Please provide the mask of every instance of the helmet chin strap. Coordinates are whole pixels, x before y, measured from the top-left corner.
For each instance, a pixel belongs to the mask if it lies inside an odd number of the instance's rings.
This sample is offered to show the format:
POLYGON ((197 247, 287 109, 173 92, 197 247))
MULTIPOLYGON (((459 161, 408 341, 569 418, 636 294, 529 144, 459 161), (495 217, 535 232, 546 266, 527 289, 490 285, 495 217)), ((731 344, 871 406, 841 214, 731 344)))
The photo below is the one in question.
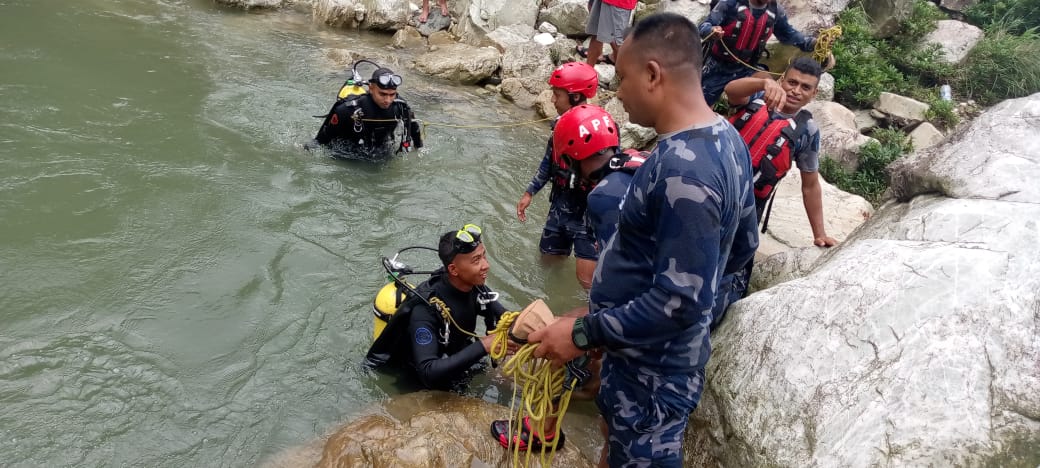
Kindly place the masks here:
POLYGON ((607 160, 598 168, 589 174, 588 179, 592 181, 597 182, 610 173, 621 168, 624 164, 624 153, 618 151, 618 148, 614 148, 611 157, 607 160))

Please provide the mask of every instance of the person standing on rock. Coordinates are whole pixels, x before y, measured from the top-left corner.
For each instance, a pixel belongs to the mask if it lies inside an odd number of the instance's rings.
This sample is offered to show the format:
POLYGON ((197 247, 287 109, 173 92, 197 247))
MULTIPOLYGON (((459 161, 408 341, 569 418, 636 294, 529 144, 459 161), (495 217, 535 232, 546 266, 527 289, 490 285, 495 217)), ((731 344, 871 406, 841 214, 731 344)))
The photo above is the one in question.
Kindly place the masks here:
MULTIPOLYGON (((701 82, 705 99, 712 107, 720 97, 727 83, 734 80, 750 76, 767 68, 758 62, 765 50, 768 39, 774 35, 781 43, 795 46, 806 52, 813 51, 817 39, 805 36, 789 23, 785 10, 774 0, 717 0, 708 16, 699 26, 699 32, 704 40, 715 37, 705 61, 701 82)), ((828 60, 828 68, 833 67, 833 55, 828 60)))
MULTIPOLYGON (((430 0, 423 0, 422 7, 420 15, 418 19, 419 23, 426 23, 429 17, 430 9, 430 0)), ((438 3, 440 10, 441 15, 446 18, 450 16, 447 6, 447 0, 439 0, 438 3)))
POLYGON ((589 41, 588 50, 579 46, 577 50, 580 55, 586 58, 588 64, 594 65, 600 62, 615 64, 617 51, 624 36, 624 32, 630 24, 632 13, 638 0, 591 0, 589 4, 589 15, 585 33, 592 35, 589 41), (602 55, 603 48, 605 43, 611 43, 613 52, 609 55, 602 55))
MULTIPOLYGON (((588 234, 584 225, 585 210, 587 205, 586 197, 591 187, 581 183, 580 178, 562 159, 553 156, 553 137, 550 136, 544 155, 537 171, 517 204, 516 213, 521 223, 526 221, 526 211, 534 197, 546 184, 551 182, 550 207, 539 245, 541 253, 548 258, 569 256, 573 250, 576 260, 576 274, 579 282, 585 290, 590 287, 597 257, 594 241, 588 234)), ((581 62, 568 62, 553 70, 548 82, 552 89, 552 102, 557 113, 561 115, 573 107, 584 103, 595 96, 598 88, 598 74, 592 66, 581 62)))
POLYGON ((729 122, 713 112, 700 92, 701 44, 696 25, 680 15, 664 13, 650 16, 634 26, 619 51, 617 69, 620 85, 617 93, 633 123, 654 128, 660 136, 657 147, 634 175, 620 212, 617 230, 601 254, 589 297, 590 312, 582 317, 563 317, 529 336, 529 342, 541 343, 533 354, 561 365, 595 348, 604 351, 597 405, 606 422, 605 461, 611 466, 682 467, 682 441, 688 418, 699 402, 704 380, 704 368, 710 355, 709 330, 718 279, 722 277, 729 258, 741 266, 751 259, 758 244, 748 148, 729 122))

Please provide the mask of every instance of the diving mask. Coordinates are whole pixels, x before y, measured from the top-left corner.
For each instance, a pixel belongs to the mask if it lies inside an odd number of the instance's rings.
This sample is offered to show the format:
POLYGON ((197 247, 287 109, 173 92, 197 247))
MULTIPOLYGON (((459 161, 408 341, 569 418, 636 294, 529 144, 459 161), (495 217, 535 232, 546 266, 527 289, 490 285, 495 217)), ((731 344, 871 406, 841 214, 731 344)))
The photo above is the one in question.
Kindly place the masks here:
POLYGON ((453 248, 456 253, 465 254, 473 252, 480 243, 480 239, 482 232, 481 228, 474 224, 466 224, 463 228, 457 231, 453 239, 453 248))

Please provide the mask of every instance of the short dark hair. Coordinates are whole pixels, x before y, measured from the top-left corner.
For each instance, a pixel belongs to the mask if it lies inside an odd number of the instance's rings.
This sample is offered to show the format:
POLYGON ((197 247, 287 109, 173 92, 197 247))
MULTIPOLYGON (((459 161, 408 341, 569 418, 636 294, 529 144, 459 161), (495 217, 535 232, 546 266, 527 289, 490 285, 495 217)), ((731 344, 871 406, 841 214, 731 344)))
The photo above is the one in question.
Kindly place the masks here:
POLYGON ((444 267, 447 268, 449 264, 451 264, 457 254, 458 253, 454 247, 454 236, 456 235, 456 231, 448 231, 441 236, 438 247, 438 255, 444 267))
POLYGON ((805 74, 811 75, 819 80, 821 78, 823 71, 821 65, 815 60, 808 56, 799 56, 792 60, 786 69, 793 69, 805 74))
POLYGON ((643 54, 658 61, 662 68, 672 69, 684 66, 690 66, 697 72, 693 73, 700 82, 700 71, 702 64, 701 39, 696 25, 684 16, 672 13, 659 13, 648 16, 637 23, 629 30, 628 39, 639 43, 639 48, 643 54))

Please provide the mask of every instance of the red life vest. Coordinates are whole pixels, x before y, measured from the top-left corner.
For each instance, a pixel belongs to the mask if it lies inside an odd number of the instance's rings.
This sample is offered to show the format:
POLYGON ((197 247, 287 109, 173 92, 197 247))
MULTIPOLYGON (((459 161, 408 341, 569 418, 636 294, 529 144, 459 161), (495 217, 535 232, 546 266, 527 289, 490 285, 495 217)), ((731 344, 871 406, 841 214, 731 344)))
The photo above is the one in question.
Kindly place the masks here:
POLYGON ((739 132, 748 147, 752 163, 755 198, 767 199, 780 181, 792 167, 792 158, 799 135, 803 132, 812 116, 810 112, 801 109, 793 118, 774 118, 762 100, 754 100, 729 119, 739 132))
POLYGON ((778 13, 778 8, 775 0, 769 0, 765 12, 756 19, 754 16, 748 0, 738 0, 736 17, 722 25, 723 33, 721 39, 712 45, 712 55, 733 62, 740 60, 753 65, 757 62, 765 48, 767 41, 771 37, 778 13))

